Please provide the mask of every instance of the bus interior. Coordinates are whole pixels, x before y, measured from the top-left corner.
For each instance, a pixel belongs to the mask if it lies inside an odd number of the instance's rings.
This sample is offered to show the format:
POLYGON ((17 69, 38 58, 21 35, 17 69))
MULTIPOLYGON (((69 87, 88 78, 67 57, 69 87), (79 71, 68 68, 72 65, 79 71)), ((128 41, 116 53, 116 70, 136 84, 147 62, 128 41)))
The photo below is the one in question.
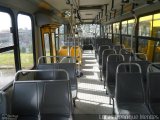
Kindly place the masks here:
POLYGON ((160 0, 0 0, 0 120, 160 120, 160 29, 160 0))

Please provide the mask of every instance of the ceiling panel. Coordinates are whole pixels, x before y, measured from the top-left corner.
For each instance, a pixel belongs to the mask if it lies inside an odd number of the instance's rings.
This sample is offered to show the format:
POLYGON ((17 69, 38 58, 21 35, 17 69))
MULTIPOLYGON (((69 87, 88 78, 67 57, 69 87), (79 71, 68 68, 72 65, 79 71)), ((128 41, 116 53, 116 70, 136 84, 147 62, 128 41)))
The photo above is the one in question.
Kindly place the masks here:
MULTIPOLYGON (((96 5, 102 5, 107 4, 112 0, 80 0, 80 6, 84 6, 87 5, 85 6, 96 5)), ((116 0, 116 1, 117 1, 118 0, 116 0)))
POLYGON ((91 22, 94 20, 92 19, 96 19, 95 18, 100 11, 101 10, 82 10, 80 11, 81 19, 84 21, 83 19, 87 20, 88 19, 89 20, 93 20, 91 22))
MULTIPOLYGON (((104 9, 106 4, 108 4, 108 10, 107 8, 108 14, 111 12, 112 0, 72 0, 68 0, 71 2, 69 3, 74 3, 75 6, 75 2, 78 6, 78 1, 79 1, 79 11, 81 19, 87 20, 88 18, 88 21, 91 21, 92 18, 92 22, 94 20, 99 13, 100 12, 102 11, 102 7, 104 9)), ((70 9, 71 7, 70 5, 66 4, 66 0, 42 0, 48 3, 55 8, 60 11, 63 12, 66 10, 70 9)), ((122 10, 121 9, 121 3, 122 5, 121 1, 123 0, 114 0, 114 4, 113 8, 117 10, 118 11, 122 10)), ((130 2, 135 2, 141 4, 142 4, 141 2, 143 1, 139 0, 130 0, 130 2)), ((73 7, 76 8, 78 7, 73 7)))
POLYGON ((66 0, 43 0, 48 3, 58 10, 60 11, 64 11, 64 10, 72 8, 69 6, 71 5, 66 4, 66 0))

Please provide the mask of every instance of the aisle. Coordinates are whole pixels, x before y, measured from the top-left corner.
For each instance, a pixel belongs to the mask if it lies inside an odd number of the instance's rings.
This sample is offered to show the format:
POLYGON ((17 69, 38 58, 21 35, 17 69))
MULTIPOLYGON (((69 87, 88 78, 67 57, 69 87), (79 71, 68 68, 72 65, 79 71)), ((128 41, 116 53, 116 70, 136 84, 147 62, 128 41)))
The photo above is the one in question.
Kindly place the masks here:
POLYGON ((76 101, 76 107, 74 112, 76 120, 100 120, 102 114, 107 115, 111 115, 112 111, 112 105, 109 105, 109 100, 105 93, 105 90, 103 86, 103 82, 100 81, 99 74, 98 64, 95 58, 95 56, 93 52, 89 51, 84 51, 83 56, 83 62, 82 71, 84 75, 80 78, 78 80, 78 98, 76 101))

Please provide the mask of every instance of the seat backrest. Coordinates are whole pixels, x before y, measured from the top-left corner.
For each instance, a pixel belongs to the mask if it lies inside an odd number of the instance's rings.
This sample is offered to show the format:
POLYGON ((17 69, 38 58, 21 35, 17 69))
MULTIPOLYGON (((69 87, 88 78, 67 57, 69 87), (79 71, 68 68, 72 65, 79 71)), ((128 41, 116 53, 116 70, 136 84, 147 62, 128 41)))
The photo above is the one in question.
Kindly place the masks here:
MULTIPOLYGON (((146 79, 148 65, 151 64, 147 61, 133 61, 133 63, 136 63, 140 65, 142 70, 142 78, 145 85, 146 86, 147 77, 146 79)), ((135 67, 134 66, 131 70, 133 71, 131 72, 136 72, 137 71, 135 67)))
POLYGON ((123 62, 124 62, 124 56, 120 54, 112 54, 108 56, 107 59, 106 68, 106 72, 107 84, 115 84, 115 79, 116 69, 118 65, 119 64, 123 62))
MULTIPOLYGON (((62 69, 66 70, 69 75, 69 79, 71 82, 71 86, 73 86, 77 87, 77 83, 76 72, 76 64, 74 63, 54 63, 50 64, 39 64, 37 67, 37 69, 41 70, 48 69, 62 69)), ((47 79, 48 80, 52 78, 61 80, 66 79, 65 73, 64 76, 62 72, 64 71, 59 71, 58 73, 57 71, 55 75, 54 71, 52 74, 51 72, 49 73, 46 72, 46 74, 44 73, 45 74, 37 73, 36 75, 36 79, 42 79, 40 80, 45 79, 47 79), (54 76, 56 77, 53 77, 54 76)))
POLYGON ((106 67, 107 57, 111 54, 116 54, 116 51, 112 49, 107 49, 103 51, 102 54, 102 71, 106 71, 106 67))
POLYGON ((63 69, 67 71, 69 75, 69 80, 71 80, 71 87, 72 85, 77 86, 77 82, 76 73, 76 64, 74 63, 59 63, 58 65, 57 63, 57 67, 60 69, 63 69))
POLYGON ((5 92, 1 91, 0 92, 0 115, 8 113, 7 112, 7 101, 5 92))
POLYGON ((123 50, 123 46, 121 45, 115 45, 114 44, 113 49, 115 49, 118 54, 122 48, 123 50))
POLYGON ((132 57, 132 55, 128 53, 129 54, 123 54, 124 58, 125 58, 125 62, 130 62, 132 57))
POLYGON ((61 59, 60 63, 76 63, 75 59, 71 57, 65 57, 61 59))
POLYGON ((102 65, 102 54, 105 49, 110 49, 110 46, 108 45, 103 45, 99 47, 98 54, 98 61, 99 65, 102 65))
POLYGON ((66 74, 64 72, 66 71, 60 71, 62 70, 58 71, 58 69, 61 69, 55 64, 59 64, 57 63, 54 64, 40 64, 37 66, 37 70, 53 70, 51 71, 36 72, 35 74, 35 78, 33 79, 38 80, 51 80, 55 79, 58 80, 62 80, 67 78, 66 74))
MULTIPOLYGON (((144 84, 144 88, 146 88, 146 84, 147 78, 146 79, 147 72, 147 68, 150 63, 147 61, 131 61, 131 63, 135 63, 139 64, 142 70, 142 79, 144 84)), ((137 67, 128 65, 127 68, 128 71, 133 72, 137 72, 137 67)))
POLYGON ((130 62, 134 55, 133 56, 133 52, 131 48, 122 48, 121 50, 120 48, 119 54, 122 54, 124 56, 125 60, 125 62, 130 62))
POLYGON ((110 39, 104 38, 97 38, 96 41, 95 51, 98 53, 99 46, 103 45, 107 45, 111 46, 112 45, 112 41, 110 39))
POLYGON ((43 114, 51 114, 66 115, 70 115, 71 113, 71 98, 70 87, 69 80, 58 80, 53 81, 44 81, 44 89, 42 101, 40 109, 40 113, 43 114))
POLYGON ((160 87, 160 72, 158 71, 151 71, 151 68, 155 66, 153 65, 160 65, 160 64, 156 63, 153 63, 149 65, 147 71, 147 85, 148 91, 147 89, 148 95, 149 104, 160 103, 160 91, 159 93, 160 87))
POLYGON ((38 89, 38 84, 37 82, 29 81, 17 81, 15 82, 14 83, 13 91, 12 104, 12 108, 13 114, 18 115, 26 116, 29 115, 34 115, 34 116, 39 114, 39 106, 38 89))
POLYGON ((131 103, 143 103, 145 102, 144 87, 142 80, 141 69, 140 65, 139 65, 136 63, 120 63, 122 64, 118 65, 116 72, 116 81, 115 96, 117 104, 122 103, 126 103, 124 104, 131 103), (137 71, 136 72, 128 71, 118 71, 122 68, 120 67, 126 67, 129 66, 133 66, 130 68, 137 67, 137 71))

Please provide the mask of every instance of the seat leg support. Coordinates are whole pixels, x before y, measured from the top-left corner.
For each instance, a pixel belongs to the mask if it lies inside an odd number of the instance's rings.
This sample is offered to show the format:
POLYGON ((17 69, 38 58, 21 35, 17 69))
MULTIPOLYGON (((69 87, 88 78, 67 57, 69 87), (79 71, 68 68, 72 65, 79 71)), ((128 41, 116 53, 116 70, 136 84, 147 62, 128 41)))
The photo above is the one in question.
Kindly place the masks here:
POLYGON ((111 105, 111 97, 109 97, 109 105, 111 105))
POLYGON ((100 69, 100 81, 102 81, 102 69, 100 69))
POLYGON ((73 100, 73 104, 75 108, 76 107, 76 103, 74 98, 73 100))
POLYGON ((115 105, 114 100, 114 98, 111 98, 113 102, 113 109, 112 114, 115 115, 115 108, 114 110, 115 106, 114 103, 115 105))

